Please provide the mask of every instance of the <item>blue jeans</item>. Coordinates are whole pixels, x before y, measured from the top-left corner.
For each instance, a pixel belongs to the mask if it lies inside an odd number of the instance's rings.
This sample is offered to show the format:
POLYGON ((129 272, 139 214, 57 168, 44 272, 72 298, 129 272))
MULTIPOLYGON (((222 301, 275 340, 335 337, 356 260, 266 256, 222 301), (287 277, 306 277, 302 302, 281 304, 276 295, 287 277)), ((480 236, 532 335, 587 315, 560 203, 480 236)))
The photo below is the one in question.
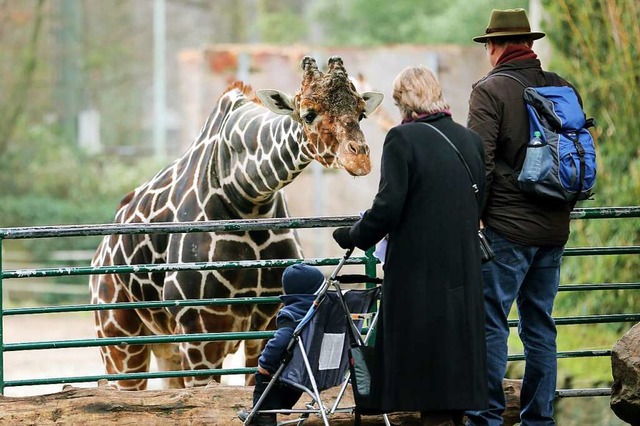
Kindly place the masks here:
POLYGON ((521 392, 521 425, 556 425, 553 416, 553 401, 555 397, 557 371, 556 328, 551 314, 559 283, 561 259, 565 247, 550 247, 524 246, 505 239, 490 228, 486 228, 486 234, 496 255, 494 260, 483 265, 483 281, 486 312, 486 329, 489 387, 489 408, 483 411, 467 412, 468 425, 485 426, 502 425, 502 414, 505 408, 505 399, 502 386, 502 381, 506 372, 508 349, 507 339, 509 334, 508 315, 515 300, 519 316, 518 332, 524 346, 525 368, 521 392))

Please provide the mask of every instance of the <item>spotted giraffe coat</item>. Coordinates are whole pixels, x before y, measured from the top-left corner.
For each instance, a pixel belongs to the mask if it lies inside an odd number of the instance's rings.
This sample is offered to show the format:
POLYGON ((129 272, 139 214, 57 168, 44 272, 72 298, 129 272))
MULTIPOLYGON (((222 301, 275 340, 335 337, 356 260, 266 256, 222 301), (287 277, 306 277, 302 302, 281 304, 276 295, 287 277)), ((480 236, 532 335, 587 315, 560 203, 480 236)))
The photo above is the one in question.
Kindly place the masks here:
MULTIPOLYGON (((349 81, 339 59, 331 61, 328 74, 320 72, 312 59, 304 58, 303 67, 305 74, 301 90, 293 98, 274 90, 258 91, 262 104, 248 98, 249 88, 241 84, 234 85, 222 95, 196 140, 184 155, 121 200, 115 219, 117 223, 186 222, 234 219, 286 217, 288 213, 282 188, 292 181, 314 159, 329 167, 340 167, 355 175, 367 174, 370 169, 368 151, 358 121, 377 107, 383 98, 372 92, 359 95, 349 81)), ((302 258, 302 252, 293 229, 263 231, 165 234, 112 235, 104 238, 94 257, 93 266, 180 263, 238 260, 302 258)), ((281 268, 204 270, 141 272, 91 276, 92 303, 98 303, 265 296, 280 294, 281 268)), ((154 308, 130 310, 116 309, 95 311, 96 329, 99 337, 123 337, 145 335, 263 330, 272 323, 277 307, 272 305, 232 305, 224 306, 154 308)), ((225 355, 238 349, 239 341, 187 342, 180 344, 109 346, 100 349, 108 373, 144 372, 149 370, 151 350, 155 356, 160 370, 201 369, 220 368, 225 355)), ((250 339, 244 343, 247 366, 256 366, 263 342, 250 339)), ((168 386, 177 387, 204 384, 212 377, 169 378, 168 386)), ((130 379, 117 382, 120 389, 145 389, 146 379, 130 379)))

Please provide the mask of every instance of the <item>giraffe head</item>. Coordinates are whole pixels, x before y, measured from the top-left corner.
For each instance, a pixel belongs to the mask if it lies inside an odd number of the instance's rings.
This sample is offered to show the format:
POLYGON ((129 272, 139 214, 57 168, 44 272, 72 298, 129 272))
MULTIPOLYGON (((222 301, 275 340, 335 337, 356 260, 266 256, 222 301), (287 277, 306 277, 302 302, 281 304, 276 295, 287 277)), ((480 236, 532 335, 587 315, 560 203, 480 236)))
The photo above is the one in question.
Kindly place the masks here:
POLYGON ((324 73, 318 69, 316 62, 313 58, 307 56, 302 59, 303 79, 300 89, 293 97, 277 90, 258 90, 256 95, 268 109, 279 114, 288 115, 301 124, 306 137, 301 150, 326 167, 343 168, 353 176, 367 175, 371 169, 369 150, 359 123, 363 119, 367 117, 379 106, 383 99, 383 94, 376 92, 365 92, 359 95, 347 74, 341 58, 335 56, 328 59, 328 71, 324 73))

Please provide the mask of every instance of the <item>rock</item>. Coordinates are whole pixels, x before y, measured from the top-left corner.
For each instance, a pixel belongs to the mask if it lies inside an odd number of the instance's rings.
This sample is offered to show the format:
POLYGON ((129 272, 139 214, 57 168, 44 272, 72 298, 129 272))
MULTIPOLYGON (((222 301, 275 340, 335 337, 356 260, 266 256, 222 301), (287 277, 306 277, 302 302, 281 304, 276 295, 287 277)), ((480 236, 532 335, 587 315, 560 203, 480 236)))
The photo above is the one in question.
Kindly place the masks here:
POLYGON ((613 380, 610 404, 612 410, 620 419, 634 426, 640 426, 640 322, 629 330, 613 347, 611 361, 613 380))

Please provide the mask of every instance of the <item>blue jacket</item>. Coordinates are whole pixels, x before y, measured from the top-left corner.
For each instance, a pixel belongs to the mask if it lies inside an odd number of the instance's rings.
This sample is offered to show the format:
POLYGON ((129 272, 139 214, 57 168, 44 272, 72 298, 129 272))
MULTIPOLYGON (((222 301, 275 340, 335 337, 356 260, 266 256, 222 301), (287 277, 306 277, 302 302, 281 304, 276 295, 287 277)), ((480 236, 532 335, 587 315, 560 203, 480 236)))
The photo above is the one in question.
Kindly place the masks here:
POLYGON ((279 366, 288 344, 290 342, 294 329, 310 308, 316 296, 312 294, 295 294, 279 296, 284 305, 277 314, 276 319, 276 325, 278 328, 274 336, 267 343, 259 359, 259 365, 268 371, 273 375, 279 366))

